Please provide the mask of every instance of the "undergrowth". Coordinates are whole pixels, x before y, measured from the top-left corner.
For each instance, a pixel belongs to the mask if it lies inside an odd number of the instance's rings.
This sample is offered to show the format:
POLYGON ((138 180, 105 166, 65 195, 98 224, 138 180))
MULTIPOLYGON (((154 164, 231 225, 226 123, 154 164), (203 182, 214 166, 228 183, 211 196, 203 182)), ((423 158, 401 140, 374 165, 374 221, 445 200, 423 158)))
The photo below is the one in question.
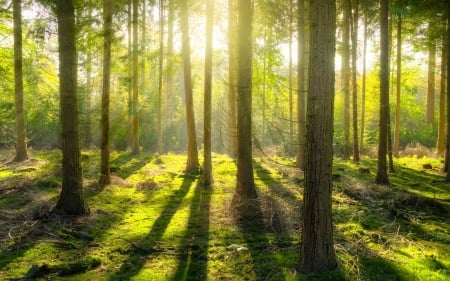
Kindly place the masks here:
POLYGON ((89 216, 74 218, 51 215, 50 211, 55 204, 60 190, 61 156, 58 151, 33 151, 31 159, 21 163, 10 163, 11 151, 2 151, 0 161, 0 280, 450 280, 450 198, 449 185, 443 182, 439 159, 411 157, 396 159, 396 174, 390 174, 391 186, 380 186, 373 184, 377 161, 365 159, 358 165, 335 158, 333 200, 335 231, 335 246, 340 266, 339 270, 319 275, 299 275, 296 270, 300 249, 301 218, 303 177, 291 158, 263 157, 254 160, 255 177, 259 195, 257 206, 263 215, 258 221, 243 223, 234 221, 231 215, 230 204, 235 188, 236 167, 233 160, 223 155, 213 154, 214 184, 212 188, 202 187, 201 174, 183 172, 186 156, 171 154, 158 157, 144 153, 136 157, 124 152, 115 152, 110 156, 114 183, 101 189, 97 184, 100 158, 97 152, 83 151, 82 158, 85 191, 91 212, 89 216))

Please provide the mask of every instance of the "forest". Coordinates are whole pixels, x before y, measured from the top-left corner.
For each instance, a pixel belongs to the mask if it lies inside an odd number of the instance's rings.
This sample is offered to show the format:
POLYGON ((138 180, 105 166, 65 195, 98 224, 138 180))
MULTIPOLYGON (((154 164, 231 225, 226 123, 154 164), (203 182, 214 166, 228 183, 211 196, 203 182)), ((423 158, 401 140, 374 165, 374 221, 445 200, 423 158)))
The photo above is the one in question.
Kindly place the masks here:
POLYGON ((391 280, 450 281, 450 74, 450 0, 204 0, 0 0, 0 280, 391 280))

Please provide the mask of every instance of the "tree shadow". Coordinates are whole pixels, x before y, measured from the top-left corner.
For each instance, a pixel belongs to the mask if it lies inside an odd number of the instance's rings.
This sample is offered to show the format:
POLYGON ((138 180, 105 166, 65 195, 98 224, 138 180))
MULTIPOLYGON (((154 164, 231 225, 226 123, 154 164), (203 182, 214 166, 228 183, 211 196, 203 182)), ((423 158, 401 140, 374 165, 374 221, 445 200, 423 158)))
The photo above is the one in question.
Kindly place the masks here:
POLYGON ((181 251, 178 256, 179 264, 172 280, 207 280, 208 247, 209 239, 209 228, 210 206, 211 196, 213 191, 211 187, 205 187, 200 184, 197 184, 194 196, 191 203, 189 219, 187 229, 181 244, 181 251))
POLYGON ((124 261, 118 271, 108 277, 109 280, 129 280, 134 276, 140 272, 146 261, 160 253, 162 251, 158 247, 157 243, 162 237, 171 220, 178 210, 183 200, 188 193, 192 185, 196 179, 195 175, 187 174, 183 174, 183 181, 179 189, 176 191, 169 197, 167 202, 158 218, 154 222, 148 234, 140 240, 137 244, 133 242, 128 254, 128 258, 124 261))
POLYGON ((113 158, 110 163, 112 173, 117 175, 125 179, 127 178, 146 165, 156 158, 156 156, 142 155, 136 158, 136 157, 130 154, 122 154, 117 157, 113 158))

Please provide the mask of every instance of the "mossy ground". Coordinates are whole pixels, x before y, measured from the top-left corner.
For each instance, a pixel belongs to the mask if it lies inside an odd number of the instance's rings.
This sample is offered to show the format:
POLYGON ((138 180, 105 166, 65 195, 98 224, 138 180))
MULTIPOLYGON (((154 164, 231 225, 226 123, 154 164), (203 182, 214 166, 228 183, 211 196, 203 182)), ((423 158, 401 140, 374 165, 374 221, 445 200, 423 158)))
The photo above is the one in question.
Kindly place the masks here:
POLYGON ((303 175, 294 166, 293 158, 259 158, 254 161, 256 182, 259 193, 259 206, 264 216, 263 220, 245 224, 237 224, 231 217, 230 203, 234 192, 236 167, 232 159, 222 155, 213 155, 214 185, 211 189, 202 186, 201 174, 184 173, 185 156, 171 154, 158 157, 144 153, 137 157, 115 151, 112 155, 113 184, 102 188, 97 185, 99 154, 92 151, 83 151, 82 156, 85 192, 91 212, 89 216, 77 218, 59 217, 48 213, 55 204, 60 190, 60 153, 55 151, 32 151, 30 160, 20 164, 7 162, 12 158, 12 151, 2 151, 0 169, 0 280, 287 280, 450 280, 450 185, 443 182, 439 159, 397 158, 396 173, 390 175, 392 185, 388 187, 373 185, 376 161, 365 158, 359 166, 337 158, 334 165, 335 186, 333 200, 336 250, 340 265, 339 271, 313 276, 300 276, 296 270, 299 253, 303 175), (424 169, 422 164, 431 164, 433 169, 424 169))

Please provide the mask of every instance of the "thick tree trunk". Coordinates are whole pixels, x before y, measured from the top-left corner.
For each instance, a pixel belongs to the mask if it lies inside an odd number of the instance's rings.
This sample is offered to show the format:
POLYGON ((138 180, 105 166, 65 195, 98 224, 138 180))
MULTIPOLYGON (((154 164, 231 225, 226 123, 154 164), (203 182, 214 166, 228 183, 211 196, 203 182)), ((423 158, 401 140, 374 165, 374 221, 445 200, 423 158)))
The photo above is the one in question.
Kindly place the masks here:
POLYGON ((204 153, 203 174, 204 186, 210 186, 213 181, 212 173, 211 138, 211 128, 212 94, 212 69, 213 29, 214 0, 207 0, 207 18, 206 33, 205 66, 204 98, 204 153))
POLYGON ((293 103, 294 105, 293 96, 293 56, 292 51, 293 29, 293 4, 294 6, 293 0, 290 0, 289 3, 289 68, 288 72, 289 86, 289 139, 287 149, 288 156, 292 156, 294 152, 294 136, 293 103))
POLYGON ((306 104, 305 99, 306 94, 305 79, 305 0, 298 0, 298 32, 297 36, 298 44, 298 55, 297 70, 298 74, 297 83, 297 108, 298 130, 298 142, 296 162, 298 168, 302 169, 304 168, 305 146, 305 105, 306 104))
POLYGON ((236 50, 237 52, 236 42, 237 20, 236 11, 237 5, 236 0, 228 0, 228 48, 229 58, 228 97, 229 119, 228 123, 229 143, 229 153, 233 158, 237 157, 237 111, 237 57, 236 50))
POLYGON ((343 105, 344 116, 344 158, 348 159, 350 156, 351 147, 350 142, 350 76, 350 29, 351 13, 350 0, 342 1, 343 8, 342 39, 342 66, 341 70, 342 74, 343 105))
POLYGON ((16 137, 16 153, 14 161, 20 162, 28 159, 26 140, 25 119, 24 112, 23 89, 22 52, 22 37, 21 0, 13 0, 13 10, 14 32, 14 75, 15 97, 16 137))
POLYGON ((441 66, 440 89, 439 112, 438 134, 437 145, 437 151, 439 155, 443 156, 445 151, 445 133, 446 129, 445 125, 446 119, 445 121, 446 115, 445 111, 446 107, 446 77, 447 71, 446 67, 447 61, 447 54, 448 50, 447 41, 445 34, 444 33, 443 39, 443 43, 441 59, 441 66))
POLYGON ((238 33, 238 106, 238 117, 237 121, 238 133, 237 178, 237 185, 236 192, 233 199, 232 206, 238 213, 239 217, 243 219, 258 215, 256 211, 255 201, 257 194, 254 179, 252 157, 252 61, 252 0, 238 0, 238 16, 239 20, 238 33))
POLYGON ((303 203, 303 219, 301 252, 299 268, 302 273, 320 272, 334 270, 337 266, 333 238, 332 211, 332 169, 333 153, 332 149, 333 129, 334 87, 335 68, 334 64, 335 54, 336 5, 334 0, 315 0, 310 2, 310 20, 311 24, 310 45, 311 63, 309 73, 309 93, 308 98, 305 167, 305 185, 303 203))
POLYGON ((354 0, 353 11, 352 24, 352 28, 351 32, 352 36, 352 108, 353 116, 352 114, 353 132, 353 162, 359 163, 360 159, 359 149, 358 132, 358 97, 357 74, 357 62, 358 30, 358 25, 359 15, 358 11, 359 7, 359 3, 358 0, 354 0))
POLYGON ((389 0, 381 0, 380 23, 380 43, 381 47, 380 62, 380 107, 379 130, 378 157, 377 173, 375 181, 378 184, 389 185, 389 180, 387 174, 387 163, 386 159, 388 140, 388 126, 389 102, 389 29, 388 25, 389 7, 389 0))
POLYGON ((189 34, 188 13, 186 0, 182 0, 180 10, 181 8, 180 18, 181 22, 182 44, 183 67, 184 73, 185 102, 186 110, 186 117, 188 141, 187 158, 186 170, 194 170, 199 167, 197 143, 196 136, 195 121, 193 105, 193 99, 191 75, 191 66, 190 43, 189 34))
POLYGON ((139 106, 138 102, 139 92, 138 65, 139 67, 138 60, 138 16, 139 0, 133 0, 132 25, 133 34, 132 53, 132 149, 132 153, 137 155, 140 151, 139 134, 139 106))
POLYGON ((104 38, 103 61, 103 77, 102 100, 101 125, 102 129, 101 138, 101 166, 99 184, 102 186, 110 184, 111 180, 110 165, 110 140, 109 136, 110 126, 109 121, 110 99, 110 88, 111 54, 112 28, 112 0, 104 0, 104 5, 103 9, 104 15, 104 38))
POLYGON ((394 135, 394 139, 393 152, 394 156, 398 157, 399 155, 400 129, 400 125, 401 95, 401 83, 402 61, 401 63, 402 55, 402 17, 401 13, 398 13, 397 30, 397 71, 396 94, 396 103, 394 135))
POLYGON ((73 0, 67 0, 65 1, 56 1, 56 12, 58 23, 59 65, 61 125, 62 133, 62 151, 63 155, 62 166, 62 190, 57 204, 55 208, 55 212, 69 215, 82 215, 90 212, 84 198, 82 182, 82 172, 80 160, 79 133, 79 127, 77 100, 77 60, 76 51, 74 11, 73 0))
MULTIPOLYGON (((174 0, 168 0, 168 12, 167 35, 167 40, 166 61, 167 69, 165 77, 166 81, 166 99, 165 97, 166 105, 162 104, 161 106, 164 106, 164 110, 166 113, 166 120, 168 127, 172 126, 173 120, 173 112, 172 107, 175 103, 173 98, 174 94, 173 92, 174 86, 174 51, 173 47, 174 23, 174 13, 175 15, 174 6, 174 0)), ((170 143, 166 143, 166 149, 170 151, 172 147, 170 143)))

